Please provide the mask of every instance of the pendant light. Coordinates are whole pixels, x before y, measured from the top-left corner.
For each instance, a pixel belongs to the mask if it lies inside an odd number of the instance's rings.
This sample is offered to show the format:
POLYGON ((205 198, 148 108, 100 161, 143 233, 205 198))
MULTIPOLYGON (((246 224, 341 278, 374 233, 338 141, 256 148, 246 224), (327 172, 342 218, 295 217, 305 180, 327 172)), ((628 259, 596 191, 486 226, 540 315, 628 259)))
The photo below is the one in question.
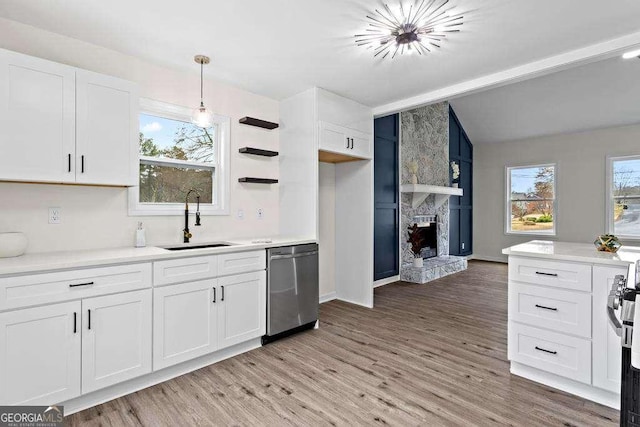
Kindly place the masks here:
POLYGON ((203 66, 210 63, 210 58, 206 56, 202 55, 196 55, 193 60, 200 65, 201 71, 200 81, 201 97, 201 101, 199 106, 193 111, 192 118, 192 122, 196 125, 203 128, 211 127, 213 123, 213 116, 212 112, 205 107, 203 101, 203 66))

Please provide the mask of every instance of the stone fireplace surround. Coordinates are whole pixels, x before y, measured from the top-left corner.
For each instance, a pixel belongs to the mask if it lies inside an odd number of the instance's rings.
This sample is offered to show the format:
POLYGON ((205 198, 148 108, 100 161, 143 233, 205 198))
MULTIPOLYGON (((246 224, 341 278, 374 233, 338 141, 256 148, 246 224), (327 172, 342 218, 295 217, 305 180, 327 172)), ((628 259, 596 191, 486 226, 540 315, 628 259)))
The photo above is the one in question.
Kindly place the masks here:
MULTIPOLYGON (((401 265, 400 278, 404 281, 421 284, 466 269, 467 265, 466 257, 449 256, 449 204, 448 200, 436 209, 434 196, 430 195, 420 206, 413 208, 411 202, 411 194, 401 193, 401 265), (425 259, 423 268, 413 268, 413 256, 410 245, 407 241, 408 235, 408 228, 414 224, 414 216, 429 215, 436 216, 437 257, 425 259)), ((406 165, 412 160, 418 163, 418 183, 449 187, 449 102, 443 102, 400 113, 401 131, 401 183, 411 183, 411 177, 406 165)))

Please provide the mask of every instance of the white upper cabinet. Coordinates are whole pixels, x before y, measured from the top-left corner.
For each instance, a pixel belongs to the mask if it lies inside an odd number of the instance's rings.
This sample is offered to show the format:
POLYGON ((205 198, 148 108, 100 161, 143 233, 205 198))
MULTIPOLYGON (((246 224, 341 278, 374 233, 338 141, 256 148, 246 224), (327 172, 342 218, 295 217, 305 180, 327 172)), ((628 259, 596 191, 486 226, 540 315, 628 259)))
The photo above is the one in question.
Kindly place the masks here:
POLYGON ((372 158, 371 140, 371 136, 358 131, 341 126, 326 122, 320 122, 319 136, 319 149, 325 151, 343 154, 353 157, 368 159, 372 158))
POLYGON ((318 148, 323 151, 341 154, 351 157, 366 159, 372 158, 373 116, 370 108, 351 100, 321 89, 316 89, 317 115, 319 126, 319 137, 318 148))
POLYGON ((373 116, 371 108, 352 100, 338 95, 323 89, 317 88, 316 93, 317 117, 319 121, 331 123, 369 135, 373 135, 373 116))
POLYGON ((124 186, 137 185, 138 116, 138 88, 134 83, 9 51, 0 49, 0 173, 0 180, 13 181, 69 183, 124 186))
POLYGON ((73 161, 75 150, 75 69, 68 66, 0 49, 0 179, 18 181, 74 182, 75 176, 73 161))
POLYGON ((137 161, 138 116, 139 100, 137 85, 127 81, 79 69, 76 74, 76 179, 77 183, 108 185, 121 185, 128 186, 137 185, 136 175, 132 173, 132 167, 137 161))

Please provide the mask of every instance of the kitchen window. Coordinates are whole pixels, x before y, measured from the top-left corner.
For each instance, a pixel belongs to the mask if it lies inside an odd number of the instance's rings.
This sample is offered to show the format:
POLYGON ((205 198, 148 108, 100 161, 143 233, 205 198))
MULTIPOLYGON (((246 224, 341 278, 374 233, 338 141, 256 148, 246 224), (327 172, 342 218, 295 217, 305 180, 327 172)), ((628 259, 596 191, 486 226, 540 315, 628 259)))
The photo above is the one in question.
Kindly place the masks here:
POLYGON ((506 182, 507 182, 505 231, 509 234, 556 235, 556 226, 555 226, 557 210, 555 181, 556 177, 556 166, 552 164, 511 167, 506 167, 506 182))
MULTIPOLYGON (((229 137, 230 121, 228 117, 214 115, 214 124, 208 128, 202 128, 191 123, 191 109, 157 101, 141 99, 139 121, 139 185, 130 189, 130 215, 183 215, 186 193, 191 189, 196 189, 200 195, 200 211, 206 215, 228 215, 229 161, 229 137)), ((196 198, 192 195, 189 202, 196 203, 196 198)))
POLYGON ((607 218, 608 232, 624 239, 640 239, 640 155, 636 156, 618 157, 609 157, 607 163, 608 189, 607 218))

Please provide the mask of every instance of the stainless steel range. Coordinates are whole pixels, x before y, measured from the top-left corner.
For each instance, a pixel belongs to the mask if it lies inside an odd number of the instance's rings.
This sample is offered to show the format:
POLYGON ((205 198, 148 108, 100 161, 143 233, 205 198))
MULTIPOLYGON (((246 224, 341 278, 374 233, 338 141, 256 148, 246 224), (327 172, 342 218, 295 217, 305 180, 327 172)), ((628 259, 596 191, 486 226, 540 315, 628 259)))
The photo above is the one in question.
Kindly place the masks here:
POLYGON ((640 262, 629 267, 627 277, 621 276, 616 276, 608 298, 607 308, 610 322, 617 335, 621 337, 622 357, 620 426, 640 426, 640 339, 633 338, 634 325, 640 325, 640 310, 636 310, 636 298, 640 291, 640 262))
POLYGON ((266 343, 301 330, 314 327, 318 318, 319 294, 318 259, 318 244, 306 244, 301 245, 271 248, 267 250, 267 332, 262 341, 266 343))

